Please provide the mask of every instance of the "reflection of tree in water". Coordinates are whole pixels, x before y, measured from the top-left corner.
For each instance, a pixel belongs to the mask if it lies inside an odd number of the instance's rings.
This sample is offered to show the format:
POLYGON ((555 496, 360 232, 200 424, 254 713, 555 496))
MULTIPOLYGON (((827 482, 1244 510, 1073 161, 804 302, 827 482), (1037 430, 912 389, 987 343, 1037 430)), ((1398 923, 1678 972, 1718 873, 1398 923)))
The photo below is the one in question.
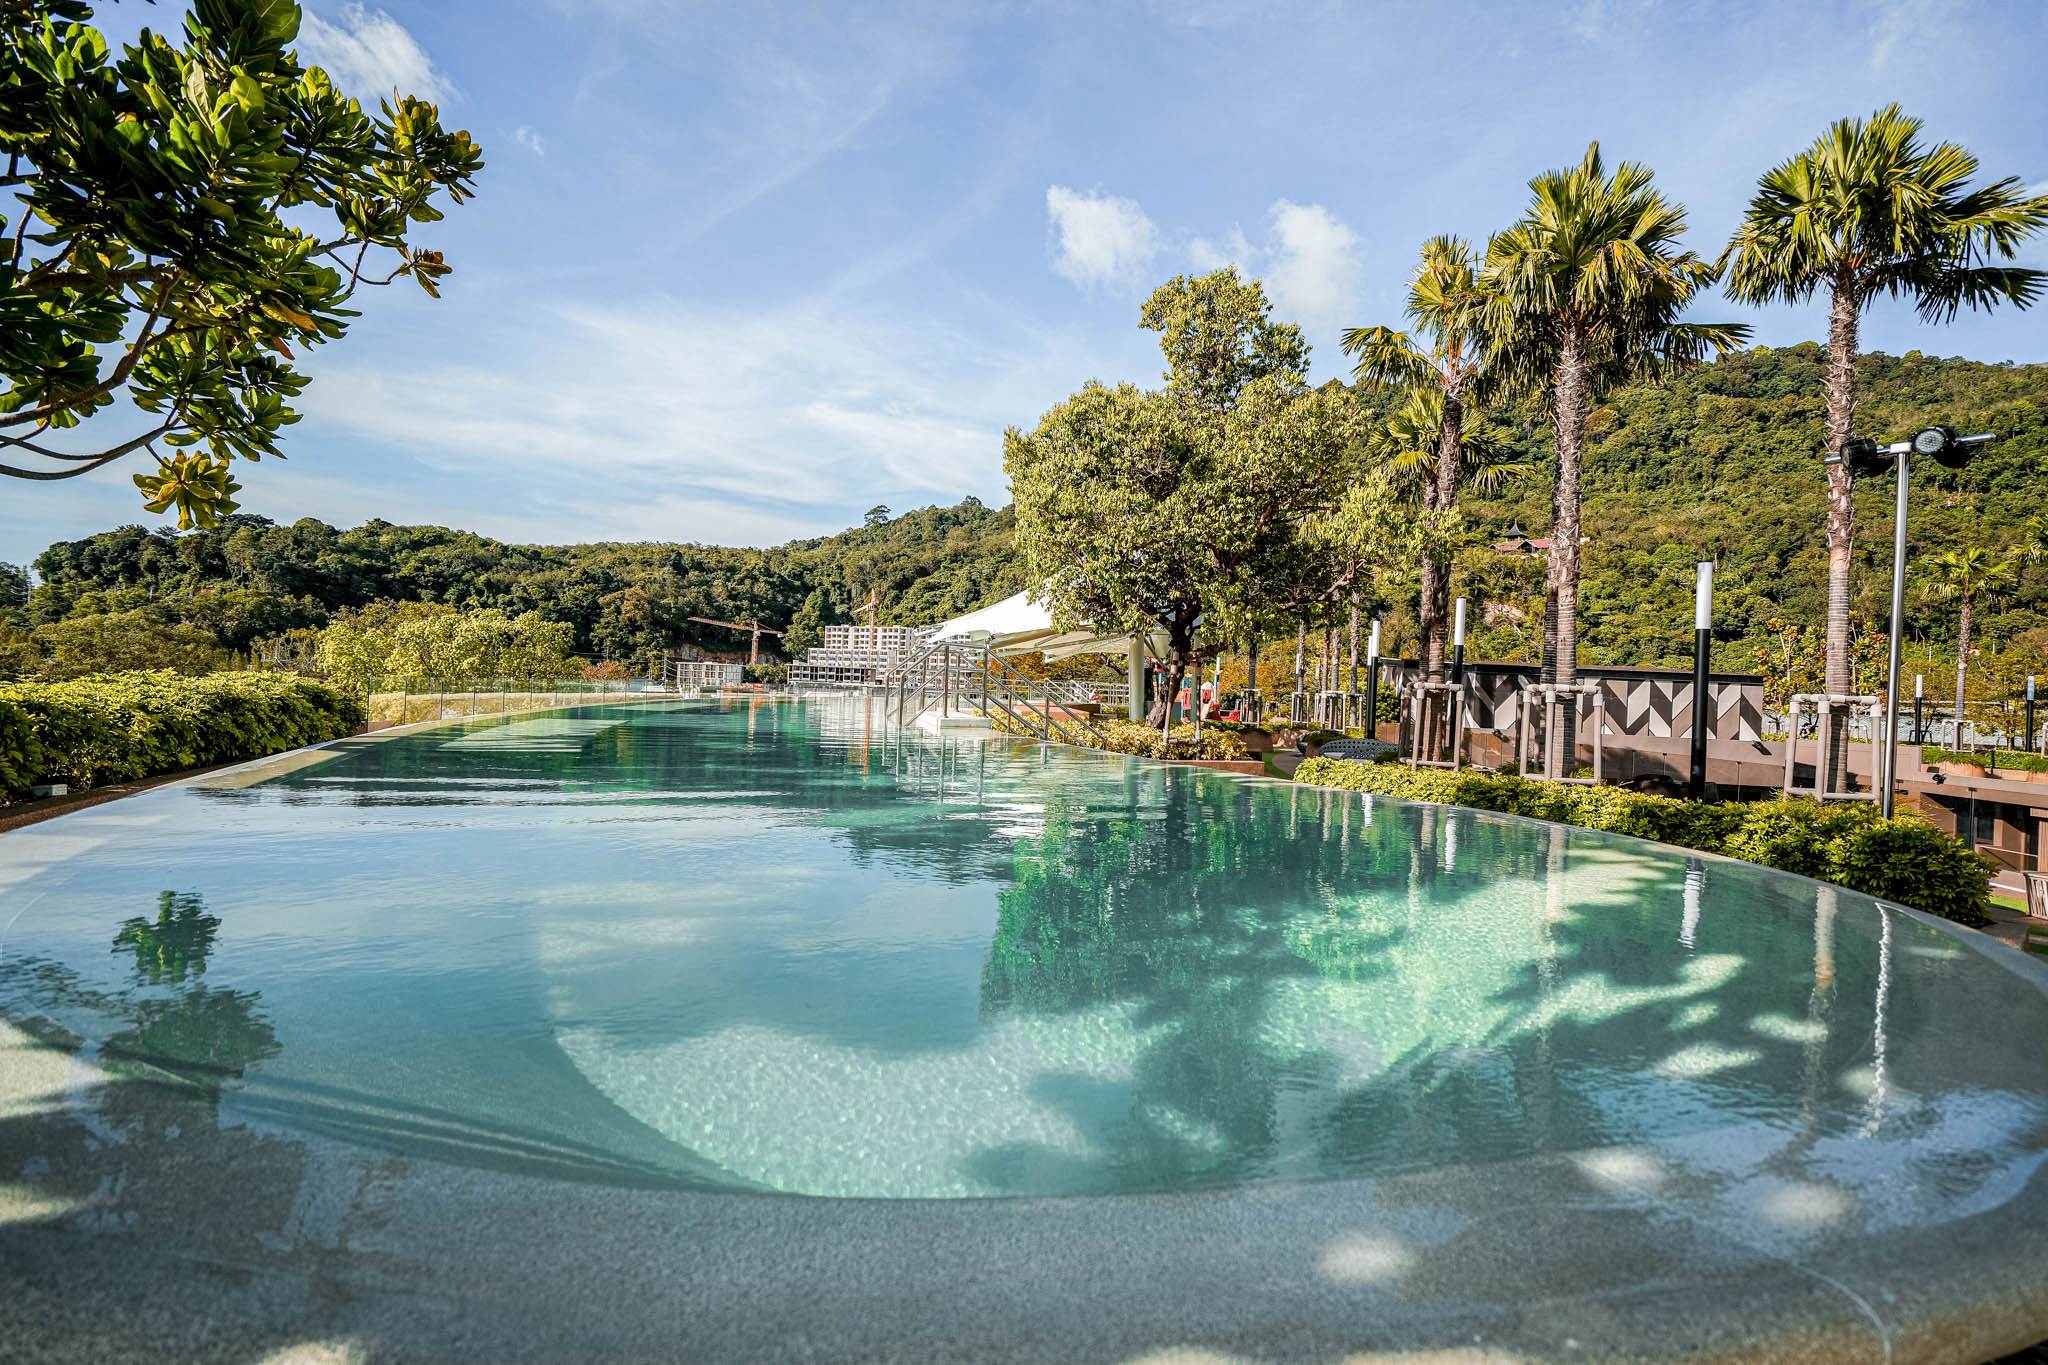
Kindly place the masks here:
MULTIPOLYGON (((1124 1011, 1141 1038, 1121 1114, 1103 1149, 1123 1185, 1207 1183, 1265 1174, 1387 1171, 1443 1162, 1496 1160, 1713 1126, 1725 1105, 1774 1106, 1793 1066, 1835 1075, 1861 1043, 1808 1016, 1816 968, 1783 950, 1802 941, 1812 893, 1800 884, 1715 867, 1726 885, 1701 924, 1681 920, 1685 864, 1614 841, 1396 803, 1371 820, 1365 802, 1234 784, 1169 781, 1161 799, 1100 812, 1052 799, 1043 836, 1022 845, 1016 884, 1003 892, 980 990, 983 1018, 1124 1011)), ((998 1185, 1029 1153, 987 1153, 983 1177, 998 1185)))
POLYGON ((158 913, 154 923, 138 917, 124 921, 114 939, 115 948, 130 947, 134 952, 137 976, 144 985, 179 983, 204 974, 207 957, 220 924, 219 918, 205 913, 202 899, 196 893, 177 893, 167 890, 159 894, 158 913))
POLYGON ((205 1089, 216 1090, 224 1080, 240 1077, 249 1065, 279 1054, 280 1045, 272 1028, 257 1010, 260 993, 208 988, 201 981, 221 920, 206 913, 200 895, 167 891, 160 893, 156 921, 132 918, 122 924, 113 941, 113 952, 132 951, 137 990, 121 993, 119 1012, 128 1018, 130 1026, 106 1038, 99 1051, 107 1061, 145 1064, 205 1089), (154 994, 155 989, 174 986, 172 995, 154 994))
MULTIPOLYGON (((1132 1010, 1131 1027, 1149 1035, 1131 1077, 1131 1107, 1114 1160, 1126 1184, 1173 1184, 1238 1178, 1268 1159, 1286 1141, 1283 1092, 1310 1083, 1332 1066, 1320 1047, 1297 1038, 1276 1038, 1269 1027, 1277 994, 1329 971, 1355 983, 1376 974, 1375 956, 1398 931, 1360 923, 1335 904, 1340 872, 1354 889, 1406 877, 1412 855, 1404 829, 1361 829, 1353 840, 1298 838, 1269 810, 1254 810, 1271 792, 1237 783, 1168 781, 1162 804, 1094 814, 1056 797, 1047 803, 1044 832, 1021 849, 1017 883, 1000 894, 997 931, 982 977, 983 1017, 1074 1012, 1122 1005, 1132 1010)), ((992 1154, 986 1174, 997 1178, 1020 1154, 992 1154)))
POLYGON ((111 942, 113 954, 132 956, 132 984, 107 990, 91 984, 63 963, 34 959, 0 965, 0 982, 28 1008, 54 1010, 59 1016, 82 1010, 104 1019, 111 1030, 99 1044, 98 1058, 116 1073, 131 1073, 129 1079, 174 1080, 214 1096, 224 1082, 241 1076, 248 1066, 279 1054, 282 1045, 259 1010, 260 992, 213 988, 202 982, 221 922, 195 893, 161 892, 154 920, 135 916, 121 923, 111 942))

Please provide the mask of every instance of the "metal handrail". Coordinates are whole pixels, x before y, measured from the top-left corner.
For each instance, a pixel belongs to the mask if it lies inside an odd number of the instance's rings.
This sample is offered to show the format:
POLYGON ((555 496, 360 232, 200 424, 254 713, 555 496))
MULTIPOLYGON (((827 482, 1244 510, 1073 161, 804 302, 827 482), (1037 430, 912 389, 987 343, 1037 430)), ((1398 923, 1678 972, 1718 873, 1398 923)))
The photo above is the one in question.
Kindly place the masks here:
POLYGON ((939 698, 978 692, 984 712, 999 711, 1038 739, 1086 747, 1098 747, 1105 737, 1091 722, 1070 714, 1054 715, 1055 706, 1063 709, 1071 703, 1055 698, 1051 680, 1029 678, 1006 659, 987 650, 953 641, 938 641, 927 644, 903 664, 890 688, 886 709, 900 726, 912 724, 939 698))

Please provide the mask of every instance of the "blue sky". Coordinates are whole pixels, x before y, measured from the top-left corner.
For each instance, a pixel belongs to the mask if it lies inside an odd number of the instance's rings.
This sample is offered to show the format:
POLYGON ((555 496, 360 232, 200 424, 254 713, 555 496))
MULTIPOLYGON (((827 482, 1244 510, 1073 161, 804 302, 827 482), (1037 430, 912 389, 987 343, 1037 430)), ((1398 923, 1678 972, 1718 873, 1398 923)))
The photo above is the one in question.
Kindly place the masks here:
MULTIPOLYGON (((1175 273, 1232 260, 1264 278, 1281 314, 1307 327, 1317 378, 1342 374, 1341 326, 1394 321, 1415 247, 1436 232, 1483 238, 1518 214, 1530 175, 1574 160, 1597 138, 1611 158, 1641 159, 1689 210, 1695 247, 1718 251, 1760 171, 1808 143, 1828 120, 1896 100, 1981 156, 1988 174, 2048 185, 2048 106, 2037 85, 2048 47, 2048 4, 1872 0, 1861 3, 1269 3, 675 4, 651 0, 310 0, 300 50, 366 96, 395 82, 431 94, 486 147, 479 197, 422 236, 457 268, 438 303, 407 285, 369 294, 351 336, 317 353, 287 461, 245 468, 245 508, 273 517, 444 523, 526 543, 645 538, 757 545, 844 528, 870 506, 1005 500, 1000 437, 1091 379, 1156 381, 1160 357, 1135 315, 1148 288, 1175 273)), ((0 489, 0 559, 25 562, 50 541, 150 518, 119 468, 87 480, 0 489)), ((1876 305, 1864 329, 1867 348, 2048 362, 2048 306, 1925 327, 1903 306, 1876 305)), ((1771 345, 1818 335, 1814 310, 1733 308, 1714 301, 1697 316, 1744 319, 1771 345)), ((175 23, 180 4, 104 6, 109 33, 175 23)))

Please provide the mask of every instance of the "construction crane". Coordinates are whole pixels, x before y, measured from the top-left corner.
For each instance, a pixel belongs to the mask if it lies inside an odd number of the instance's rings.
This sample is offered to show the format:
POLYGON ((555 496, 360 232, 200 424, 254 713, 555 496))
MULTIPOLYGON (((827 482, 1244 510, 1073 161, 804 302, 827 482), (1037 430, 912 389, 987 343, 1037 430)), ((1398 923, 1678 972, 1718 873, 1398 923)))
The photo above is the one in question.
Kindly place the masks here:
POLYGON ((784 636, 785 632, 764 627, 757 622, 741 623, 692 616, 687 619, 694 622, 729 628, 738 631, 751 633, 749 665, 759 664, 759 639, 764 634, 780 638, 784 636))

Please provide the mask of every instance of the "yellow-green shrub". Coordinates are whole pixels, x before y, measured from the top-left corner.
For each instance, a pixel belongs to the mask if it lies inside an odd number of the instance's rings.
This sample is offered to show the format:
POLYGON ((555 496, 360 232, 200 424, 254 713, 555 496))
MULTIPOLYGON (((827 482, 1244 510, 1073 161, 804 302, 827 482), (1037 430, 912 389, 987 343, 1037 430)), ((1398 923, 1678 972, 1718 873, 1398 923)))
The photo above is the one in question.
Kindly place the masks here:
POLYGON ((1886 820, 1869 803, 1820 804, 1801 798, 1744 804, 1713 804, 1632 792, 1620 788, 1536 782, 1517 777, 1316 758, 1302 763, 1295 778, 1310 784, 1501 812, 1651 839, 1813 877, 1969 924, 1988 923, 1990 863, 1983 856, 1913 814, 1886 820))
POLYGON ((48 776, 79 787, 97 786, 198 766, 252 759, 353 733, 364 722, 361 702, 328 685, 295 676, 258 673, 232 673, 193 677, 159 671, 101 675, 56 683, 0 683, 0 798, 24 796, 33 780, 48 776))

